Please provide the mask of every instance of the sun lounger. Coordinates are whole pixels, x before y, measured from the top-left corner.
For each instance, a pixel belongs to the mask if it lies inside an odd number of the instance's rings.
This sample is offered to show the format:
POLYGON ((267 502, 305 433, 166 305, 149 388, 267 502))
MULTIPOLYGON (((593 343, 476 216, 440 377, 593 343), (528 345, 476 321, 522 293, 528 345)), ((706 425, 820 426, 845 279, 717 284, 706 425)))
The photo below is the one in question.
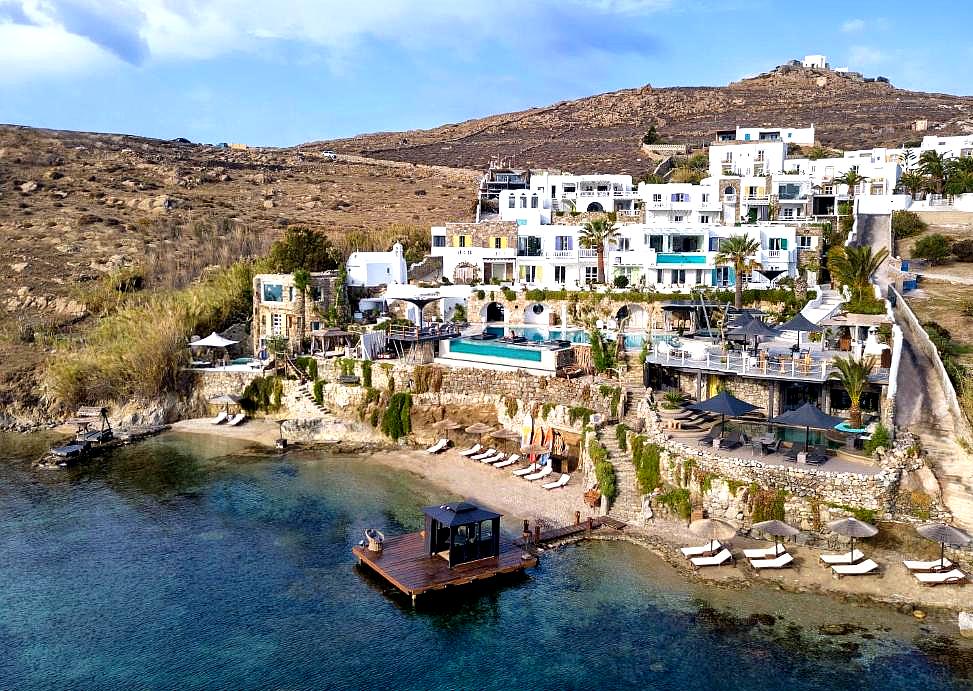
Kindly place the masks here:
POLYGON ((758 559, 750 559, 750 565, 756 569, 778 569, 790 566, 794 561, 793 556, 785 552, 774 558, 758 559))
POLYGON ((494 454, 494 455, 479 459, 481 463, 486 464, 492 464, 497 462, 501 460, 506 457, 506 453, 502 452, 498 452, 494 454))
POLYGON ((741 434, 736 432, 732 432, 720 441, 720 449, 733 449, 738 448, 743 445, 745 437, 741 434))
POLYGON ((855 564, 840 564, 831 566, 832 571, 834 576, 838 578, 848 575, 866 575, 871 573, 877 571, 878 567, 877 563, 870 558, 855 564))
POLYGON ((908 570, 914 572, 930 572, 945 571, 951 569, 955 565, 948 559, 941 560, 938 559, 930 561, 916 561, 904 560, 903 563, 908 570))
POLYGON ((442 438, 433 445, 427 448, 426 452, 430 454, 435 454, 440 452, 446 448, 449 443, 449 440, 445 438, 442 438))
POLYGON ((526 468, 520 469, 512 472, 513 475, 520 477, 528 475, 534 473, 538 470, 539 466, 535 463, 530 465, 526 468))
POLYGON ((541 486, 546 490, 553 490, 558 488, 563 487, 569 482, 570 478, 570 474, 563 474, 555 481, 546 483, 541 486))
POLYGON ((750 560, 757 559, 765 559, 774 558, 779 556, 787 550, 775 547, 769 547, 765 548, 744 549, 743 552, 745 557, 750 560))
POLYGON ((508 466, 514 464, 520 460, 520 454, 512 454, 506 459, 494 464, 494 468, 503 468, 508 466))
POLYGON ((469 457, 473 460, 481 460, 484 458, 490 457, 496 454, 497 450, 494 448, 490 448, 490 449, 469 457))
POLYGON ((704 545, 681 548, 681 551, 686 558, 699 557, 712 555, 723 548, 723 546, 719 540, 715 540, 704 545))
POLYGON ((918 581, 924 585, 933 586, 943 584, 953 584, 960 583, 968 579, 966 574, 957 569, 946 572, 938 572, 934 573, 928 572, 915 572, 913 574, 918 581))
POLYGON ((245 413, 239 413, 229 420, 228 425, 231 426, 237 426, 241 424, 241 423, 245 421, 246 417, 245 413))
POLYGON ((224 410, 219 413, 212 421, 211 419, 211 424, 218 425, 224 423, 228 418, 228 413, 224 410))
POLYGON ((459 455, 464 456, 471 456, 478 453, 482 450, 482 444, 475 444, 474 446, 459 452, 459 455))
POLYGON ((732 562, 733 558, 729 550, 724 548, 715 555, 706 557, 694 557, 690 559, 692 565, 696 568, 711 566, 720 566, 728 562, 732 562))
POLYGON ((719 436, 711 432, 698 440, 698 445, 702 447, 712 447, 714 440, 719 436))
POLYGON ((542 469, 535 473, 524 476, 524 479, 532 482, 546 477, 551 474, 552 474, 553 470, 552 466, 546 464, 542 469))
POLYGON ((863 559, 864 555, 860 550, 856 549, 853 552, 840 554, 822 554, 819 558, 826 566, 830 566, 844 564, 853 564, 863 559))

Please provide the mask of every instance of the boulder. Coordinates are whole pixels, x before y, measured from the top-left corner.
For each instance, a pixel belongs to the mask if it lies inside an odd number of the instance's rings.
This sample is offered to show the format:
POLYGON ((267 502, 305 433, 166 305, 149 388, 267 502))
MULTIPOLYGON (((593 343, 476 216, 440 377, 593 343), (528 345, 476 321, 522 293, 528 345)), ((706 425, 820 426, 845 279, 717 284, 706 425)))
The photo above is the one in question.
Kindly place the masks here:
POLYGON ((37 190, 38 188, 38 183, 34 181, 28 181, 18 186, 22 193, 27 194, 37 190))
POLYGON ((966 612, 964 611, 959 613, 958 618, 958 624, 961 636, 968 638, 973 638, 973 612, 966 612))

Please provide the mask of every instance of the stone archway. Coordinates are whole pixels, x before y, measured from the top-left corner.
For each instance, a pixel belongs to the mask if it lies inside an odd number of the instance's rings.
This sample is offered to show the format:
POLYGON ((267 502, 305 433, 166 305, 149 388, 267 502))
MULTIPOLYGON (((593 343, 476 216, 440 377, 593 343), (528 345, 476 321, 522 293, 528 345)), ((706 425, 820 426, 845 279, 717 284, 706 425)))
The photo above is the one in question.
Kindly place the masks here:
POLYGON ((631 330, 643 330, 648 328, 649 318, 649 313, 643 306, 636 304, 627 304, 620 307, 616 314, 616 318, 619 323, 626 318, 625 328, 631 330))
POLYGON ((591 202, 587 207, 586 212, 603 212, 604 208, 600 202, 591 202))
POLYGON ((462 262, 456 265, 453 274, 453 283, 460 285, 474 285, 479 279, 479 270, 477 266, 468 262, 462 262))
POLYGON ((554 312, 549 306, 541 303, 529 303, 525 308, 523 314, 523 323, 525 324, 549 326, 551 323, 551 319, 554 312))
POLYGON ((481 309, 481 317, 484 322, 505 322, 505 309, 503 305, 498 302, 490 302, 481 309))

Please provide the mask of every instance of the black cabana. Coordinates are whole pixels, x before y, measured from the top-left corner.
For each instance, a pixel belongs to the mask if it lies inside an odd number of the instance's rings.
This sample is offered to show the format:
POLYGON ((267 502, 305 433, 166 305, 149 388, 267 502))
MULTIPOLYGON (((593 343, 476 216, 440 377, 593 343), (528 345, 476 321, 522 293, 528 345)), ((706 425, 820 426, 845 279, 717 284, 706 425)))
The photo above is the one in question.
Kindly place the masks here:
POLYGON ((830 429, 843 422, 842 418, 829 415, 812 403, 808 402, 796 409, 787 411, 776 417, 772 418, 768 422, 784 426, 805 427, 806 432, 805 441, 805 453, 809 446, 809 432, 811 428, 826 430, 830 429))
POLYGON ((426 551, 429 556, 439 556, 447 560, 451 568, 460 564, 498 556, 500 551, 500 522, 501 514, 484 509, 468 502, 462 502, 455 504, 445 504, 440 506, 424 508, 425 522, 425 543, 426 551))
POLYGON ((758 407, 735 397, 724 390, 715 396, 698 403, 686 407, 692 410, 721 414, 721 438, 723 437, 725 425, 725 417, 739 417, 758 409, 758 407))

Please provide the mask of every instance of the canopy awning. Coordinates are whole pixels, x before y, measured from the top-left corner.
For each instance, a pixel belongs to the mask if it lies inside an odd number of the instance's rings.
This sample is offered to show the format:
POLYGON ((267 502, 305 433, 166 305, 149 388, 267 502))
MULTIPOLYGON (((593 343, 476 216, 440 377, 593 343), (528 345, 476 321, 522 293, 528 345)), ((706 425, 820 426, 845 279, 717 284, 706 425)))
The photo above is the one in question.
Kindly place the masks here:
POLYGON ((238 341, 227 339, 214 332, 213 332, 208 336, 189 343, 190 347, 199 347, 222 348, 237 344, 238 341))
POLYGON ((800 313, 798 313, 791 319, 775 327, 780 331, 794 331, 810 333, 822 332, 824 327, 809 320, 800 313))
POLYGON ((469 502, 460 502, 455 504, 446 504, 436 507, 427 507, 422 510, 424 514, 437 520, 441 525, 449 527, 468 524, 485 520, 500 518, 501 514, 481 508, 469 502))

